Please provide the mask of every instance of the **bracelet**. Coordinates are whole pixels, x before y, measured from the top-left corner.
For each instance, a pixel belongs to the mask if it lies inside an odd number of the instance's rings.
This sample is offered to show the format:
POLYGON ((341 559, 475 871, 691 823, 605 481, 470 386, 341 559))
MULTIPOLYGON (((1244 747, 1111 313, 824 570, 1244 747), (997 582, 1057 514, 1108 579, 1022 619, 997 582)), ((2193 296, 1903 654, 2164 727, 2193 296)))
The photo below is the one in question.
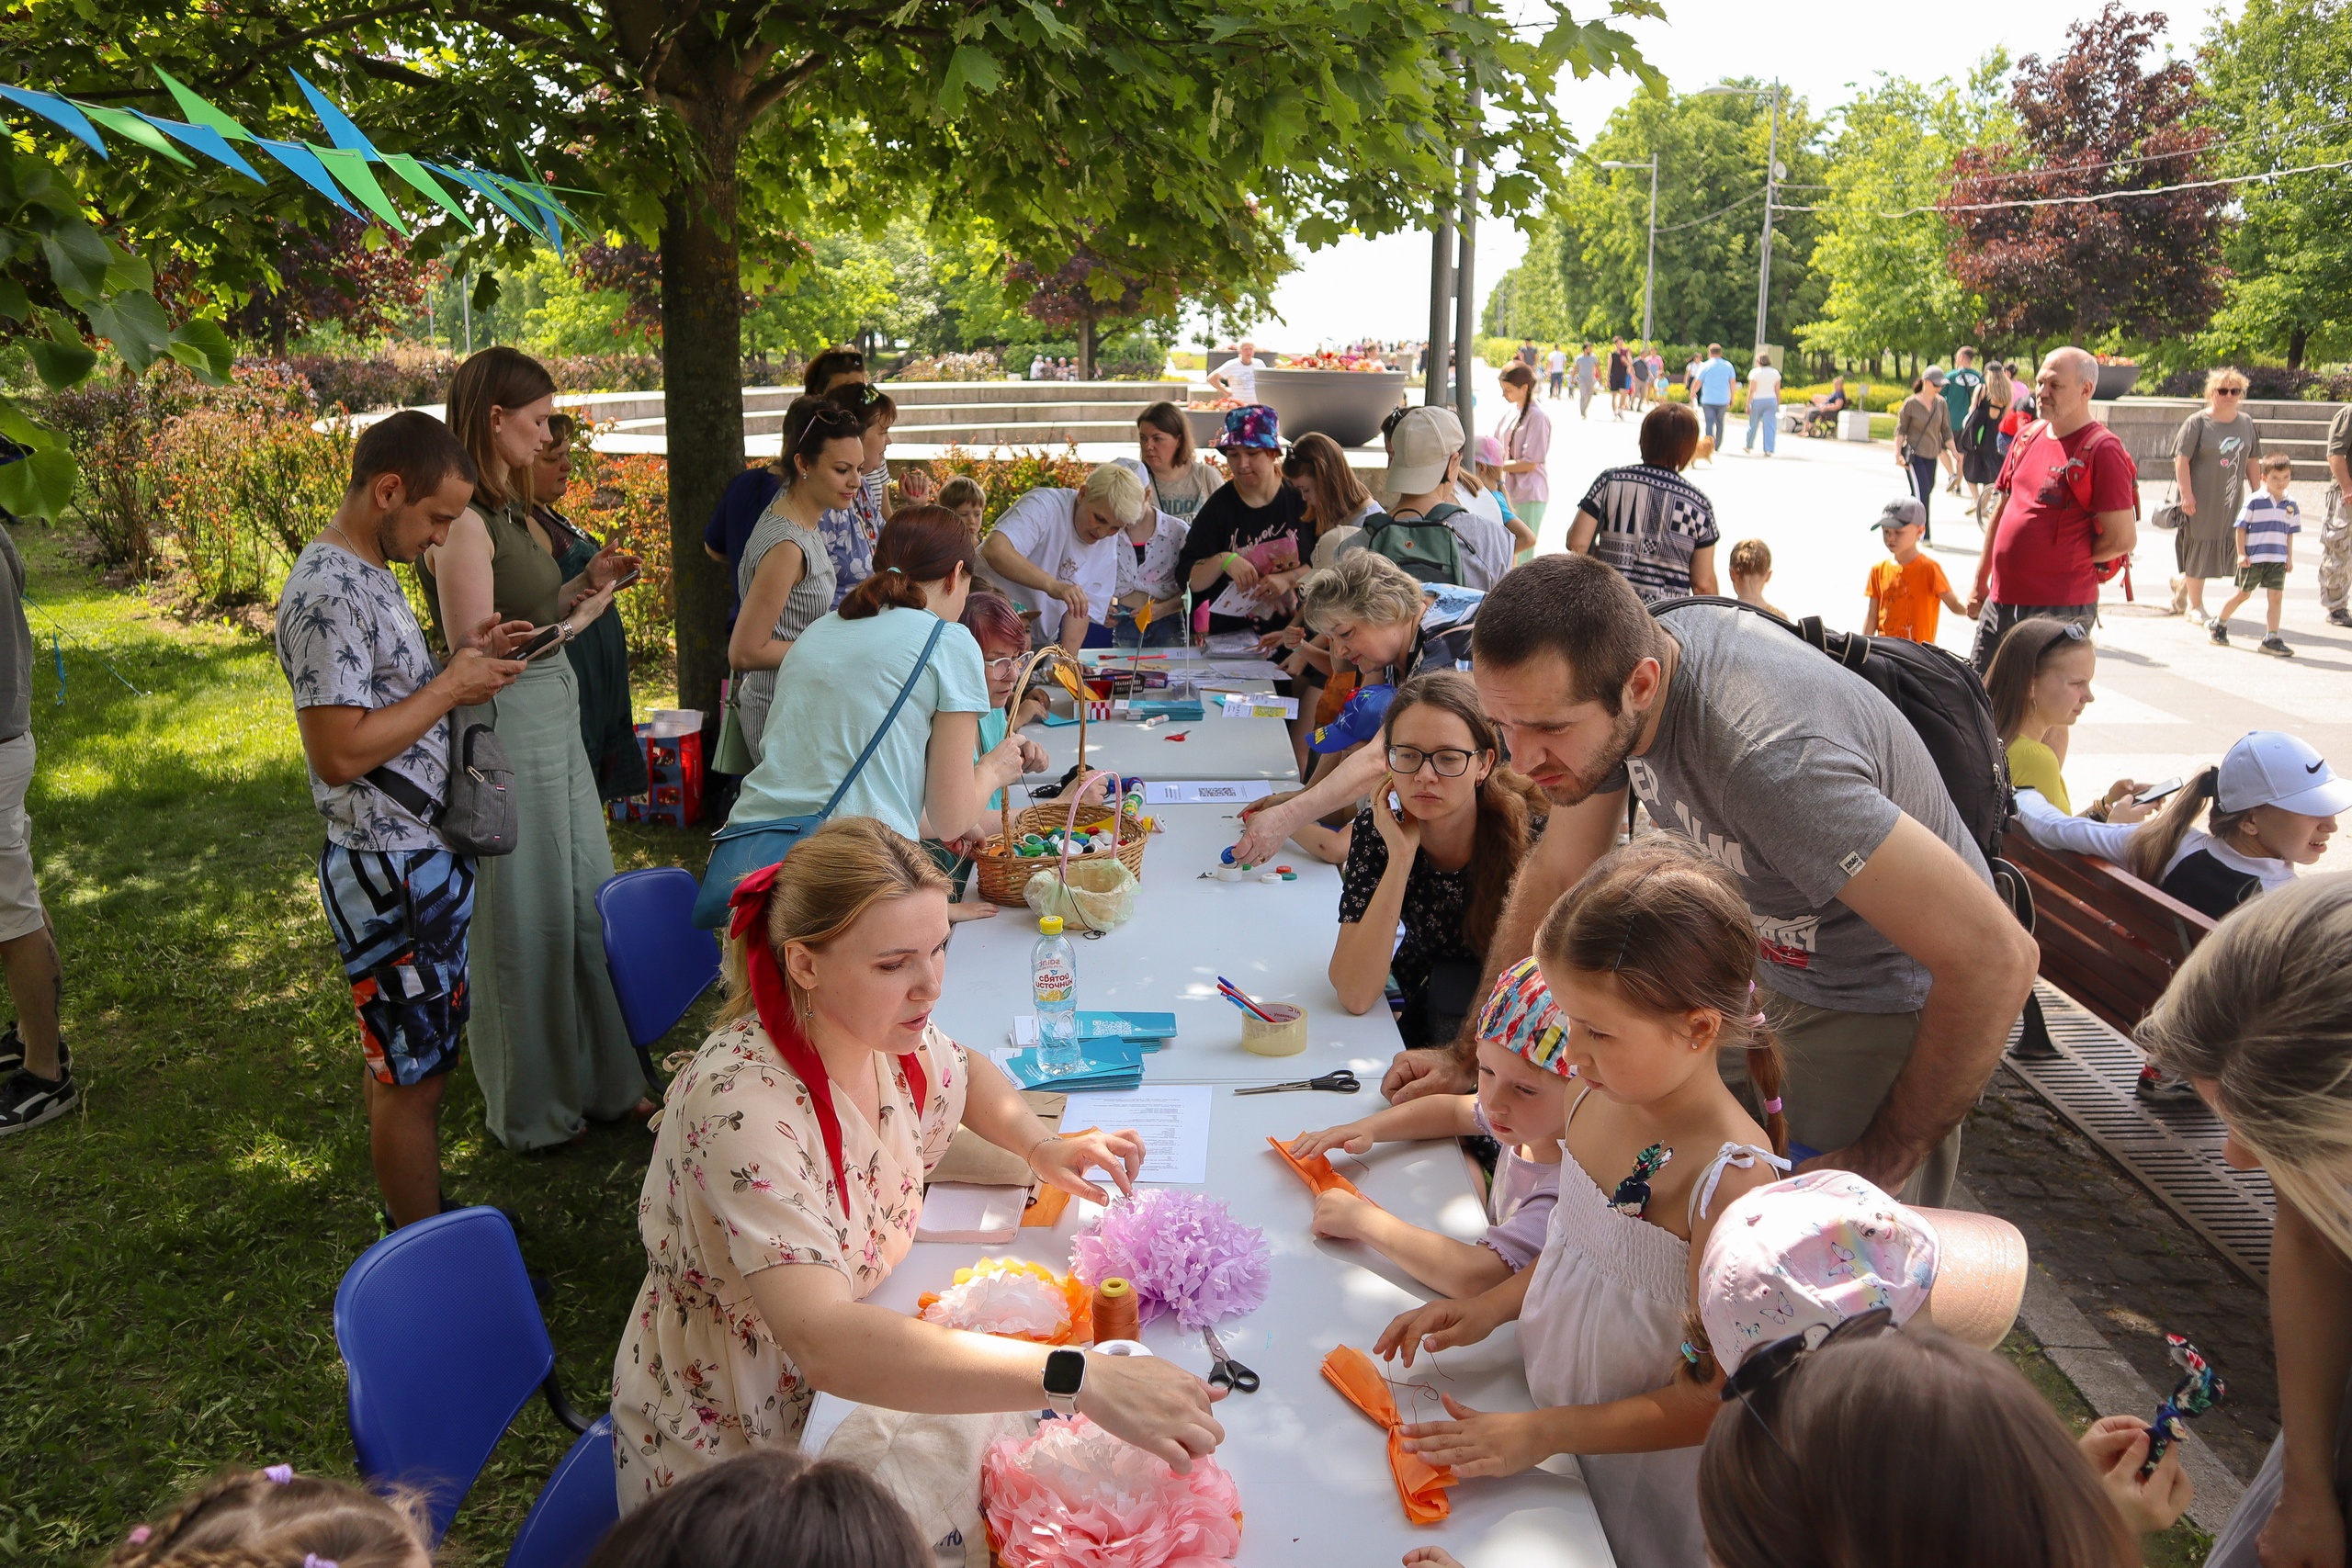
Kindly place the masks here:
POLYGON ((1039 1139, 1024 1155, 1024 1161, 1034 1171, 1035 1168, 1034 1158, 1036 1150, 1057 1141, 1059 1134, 1049 1133, 1039 1139))
POLYGON ((1229 575, 1230 568, 1228 563, 1240 559, 1237 552, 1228 551, 1219 558, 1219 566, 1229 575))

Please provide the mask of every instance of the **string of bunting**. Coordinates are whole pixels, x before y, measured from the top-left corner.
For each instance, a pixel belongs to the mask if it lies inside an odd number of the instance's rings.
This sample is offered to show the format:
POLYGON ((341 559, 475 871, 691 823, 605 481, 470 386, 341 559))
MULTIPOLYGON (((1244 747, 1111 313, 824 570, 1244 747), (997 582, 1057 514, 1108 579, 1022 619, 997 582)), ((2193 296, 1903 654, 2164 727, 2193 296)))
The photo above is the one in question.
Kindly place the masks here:
POLYGON ((412 231, 370 165, 380 165, 473 232, 481 229, 443 179, 478 196, 561 255, 564 227, 586 235, 590 231, 546 185, 470 164, 430 163, 402 152, 385 153, 318 87, 297 72, 289 72, 326 135, 327 144, 260 137, 163 70, 150 66, 188 118, 179 120, 18 86, 0 85, 0 97, 44 118, 87 145, 102 158, 112 158, 100 129, 186 168, 197 166, 182 149, 195 152, 260 184, 267 180, 232 143, 256 148, 359 221, 379 220, 406 239, 412 231))

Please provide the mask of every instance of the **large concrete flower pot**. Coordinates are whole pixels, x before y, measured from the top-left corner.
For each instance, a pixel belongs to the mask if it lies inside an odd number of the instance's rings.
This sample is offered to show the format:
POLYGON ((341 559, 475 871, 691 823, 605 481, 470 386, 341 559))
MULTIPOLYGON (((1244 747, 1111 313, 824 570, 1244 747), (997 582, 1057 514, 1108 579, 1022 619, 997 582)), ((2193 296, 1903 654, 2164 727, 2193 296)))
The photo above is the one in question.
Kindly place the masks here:
POLYGON ((1184 412, 1196 447, 1213 449, 1223 434, 1226 411, 1185 409, 1184 412))
POLYGON ((2098 400, 2111 400, 2126 394, 2135 383, 2140 368, 2137 365, 2119 365, 2102 364, 2098 367, 2094 396, 2098 400))
POLYGON ((1289 441, 1319 431, 1343 447, 1359 447, 1377 439, 1383 420, 1403 397, 1408 378, 1403 371, 1364 371, 1261 368, 1256 382, 1260 400, 1275 410, 1283 436, 1289 441))

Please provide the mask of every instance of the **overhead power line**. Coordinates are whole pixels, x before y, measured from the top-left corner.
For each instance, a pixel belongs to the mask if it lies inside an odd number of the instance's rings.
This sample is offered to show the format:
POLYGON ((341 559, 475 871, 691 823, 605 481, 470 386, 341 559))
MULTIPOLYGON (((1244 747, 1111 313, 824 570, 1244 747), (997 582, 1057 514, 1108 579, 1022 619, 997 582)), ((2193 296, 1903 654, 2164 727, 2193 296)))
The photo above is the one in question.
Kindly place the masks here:
MULTIPOLYGON (((1951 213, 2097 203, 2260 182, 2301 175, 2352 168, 2352 158, 2241 175, 2223 176, 2160 186, 2076 195, 1974 203, 1941 203, 1858 214, 1866 217, 1898 218, 1934 212, 1951 213)), ((1774 203, 1775 211, 1815 212, 1832 209, 1826 204, 1794 206, 1774 203)))

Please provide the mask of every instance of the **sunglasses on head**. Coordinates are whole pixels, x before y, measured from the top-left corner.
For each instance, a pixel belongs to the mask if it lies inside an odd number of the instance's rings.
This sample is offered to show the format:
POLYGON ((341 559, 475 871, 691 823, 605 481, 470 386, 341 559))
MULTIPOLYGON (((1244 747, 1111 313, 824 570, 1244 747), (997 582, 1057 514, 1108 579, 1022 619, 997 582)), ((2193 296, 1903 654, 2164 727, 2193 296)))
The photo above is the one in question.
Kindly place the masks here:
POLYGON ((1892 1308, 1875 1308, 1832 1325, 1815 1325, 1797 1334, 1771 1342, 1748 1354, 1725 1380, 1720 1397, 1726 1403, 1736 1398, 1794 1468, 1796 1461, 1755 1404, 1756 1398, 1769 1393, 1776 1396, 1781 1386, 1804 1359, 1841 1340, 1857 1342, 1895 1330, 1892 1308))

